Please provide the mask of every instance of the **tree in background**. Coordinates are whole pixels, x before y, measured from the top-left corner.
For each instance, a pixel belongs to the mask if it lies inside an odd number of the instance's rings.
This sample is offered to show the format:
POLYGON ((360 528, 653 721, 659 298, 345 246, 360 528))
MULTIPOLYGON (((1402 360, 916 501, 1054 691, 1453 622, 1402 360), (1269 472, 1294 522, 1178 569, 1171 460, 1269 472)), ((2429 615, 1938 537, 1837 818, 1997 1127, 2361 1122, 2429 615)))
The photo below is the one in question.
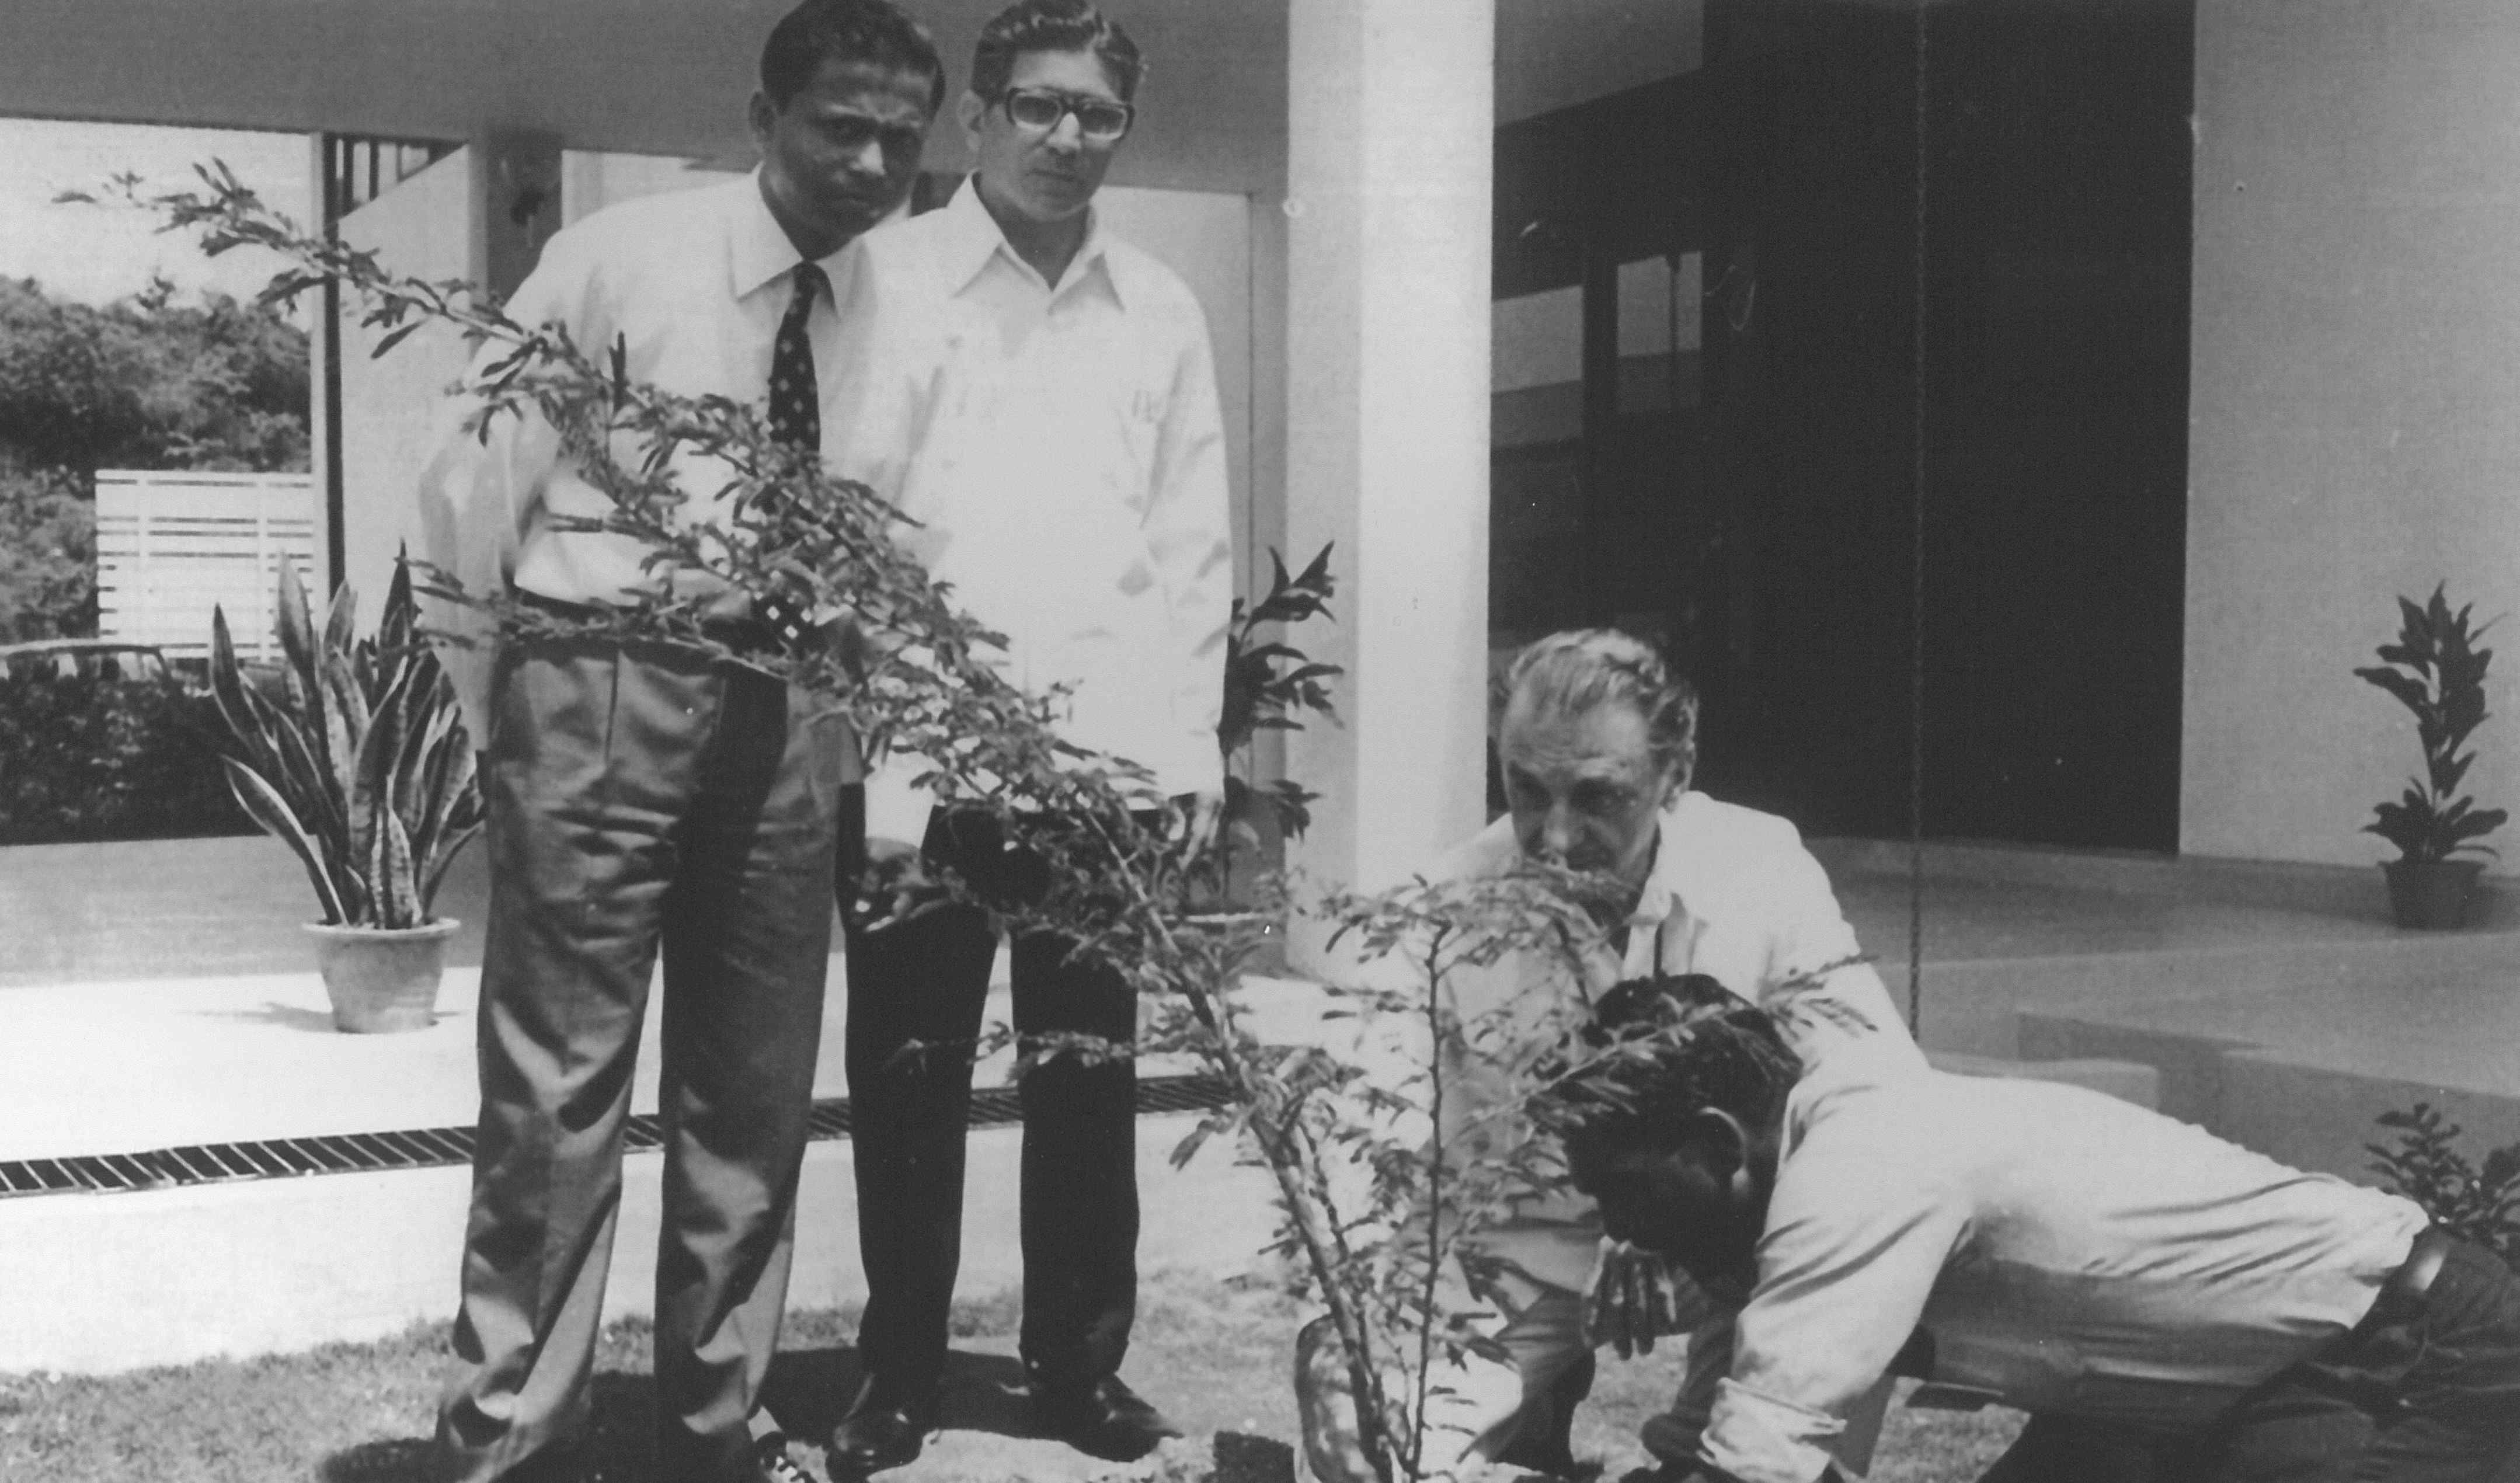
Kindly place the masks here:
POLYGON ((72 471, 59 468, 24 469, 9 452, 0 449, 0 644, 94 633, 98 619, 93 501, 86 481, 72 471))
POLYGON ((54 298, 32 280, 0 279, 0 642, 95 633, 96 609, 92 475, 98 468, 260 472, 303 471, 308 467, 310 362, 306 335, 275 309, 215 294, 181 304, 162 279, 129 298, 100 307, 54 298))

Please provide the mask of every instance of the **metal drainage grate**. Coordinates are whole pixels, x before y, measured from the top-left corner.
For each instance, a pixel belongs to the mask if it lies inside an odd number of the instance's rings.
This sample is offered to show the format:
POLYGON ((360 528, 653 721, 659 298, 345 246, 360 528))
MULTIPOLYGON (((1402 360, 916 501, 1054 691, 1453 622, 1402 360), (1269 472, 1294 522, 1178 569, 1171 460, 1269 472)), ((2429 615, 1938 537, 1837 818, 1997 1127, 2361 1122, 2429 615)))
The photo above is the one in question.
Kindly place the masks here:
MULTIPOLYGON (((133 1153, 0 1161, 0 1198, 53 1193, 128 1191, 326 1173, 370 1172, 467 1164, 472 1156, 474 1134, 472 1128, 439 1128, 190 1146, 133 1153)), ((1136 1105, 1140 1115, 1210 1109, 1226 1104, 1225 1084, 1208 1075, 1143 1078, 1137 1085, 1136 1105)), ((970 1097, 969 1127, 1001 1126, 1020 1122, 1020 1107, 1013 1087, 976 1089, 970 1097)), ((848 1098, 817 1100, 809 1118, 809 1137, 817 1141, 847 1137, 852 1123, 848 1098)), ((653 1114, 637 1114, 628 1119, 625 1149, 649 1152, 661 1146, 661 1129, 653 1114)))

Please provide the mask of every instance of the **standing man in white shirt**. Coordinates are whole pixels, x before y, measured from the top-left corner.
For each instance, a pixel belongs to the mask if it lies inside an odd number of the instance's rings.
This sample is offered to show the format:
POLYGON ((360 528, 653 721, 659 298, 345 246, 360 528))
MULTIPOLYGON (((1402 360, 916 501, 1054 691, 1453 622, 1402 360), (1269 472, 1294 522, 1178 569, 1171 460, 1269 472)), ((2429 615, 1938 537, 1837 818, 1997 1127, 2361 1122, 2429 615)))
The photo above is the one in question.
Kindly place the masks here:
MULTIPOLYGON (((665 1155, 653 1342, 660 1477, 682 1483, 737 1483, 786 1461, 756 1449, 751 1424, 781 1321, 827 976, 835 817, 856 758, 836 707, 741 657, 799 642, 736 590, 713 597, 707 636, 738 657, 663 643, 571 637, 452 653, 468 723, 481 744, 492 882, 477 1036, 482 1099, 451 1378, 437 1430, 450 1480, 588 1477, 589 1375, 620 1199, 620 1163, 648 989, 660 947, 665 966, 659 1110, 665 1155)), ((772 436, 818 448, 846 440, 827 394, 846 361, 854 241, 905 199, 945 82, 926 32, 885 0, 804 0, 770 32, 748 116, 763 163, 743 180, 617 204, 559 233, 506 309, 522 326, 558 325, 591 354, 621 343, 629 377, 676 393, 766 402, 772 436)), ((483 437, 452 429, 422 483, 427 554, 475 594, 508 594, 564 614, 598 616, 655 590, 636 540, 566 525, 609 513, 610 501, 572 465, 548 422, 501 416, 483 437)), ((726 470, 686 458, 675 469, 698 520, 713 519, 726 470)), ((441 628, 479 627, 478 614, 460 607, 439 614, 441 628)))
MULTIPOLYGON (((1092 199, 1133 124, 1141 60, 1128 34, 1082 0, 1021 0, 984 26, 959 111, 978 170, 944 207, 869 237, 867 258, 881 349, 870 357, 867 427, 902 432, 850 454, 853 472, 922 523, 903 540, 976 616, 1007 637, 1004 673, 1036 694, 1068 685, 1062 740, 1146 768, 1148 806, 1207 836, 1223 794, 1217 736, 1232 581, 1225 449, 1205 317, 1176 274, 1104 230, 1092 199)), ((835 1464, 867 1471, 911 1461, 933 1426, 959 1248, 970 1062, 997 943, 986 913, 947 904, 868 928, 850 899, 857 861, 842 861, 849 975, 848 1054, 861 1245, 870 1292, 858 1341, 867 1378, 832 1441, 835 1464)), ((1134 1317, 1138 1222, 1133 1065, 1064 1052, 1038 1062, 1022 1078, 1021 1244, 1025 1271, 1021 1346, 1037 1424, 1099 1457, 1142 1456, 1174 1428, 1117 1377, 1134 1317)), ((1033 1044, 1066 1033, 1130 1045, 1138 1029, 1134 993, 1123 978, 1044 933, 1018 933, 1012 946, 1014 1030, 1033 1044)), ((873 831, 878 854, 921 852, 984 890, 1018 894, 1036 860, 1008 846, 988 813, 939 808, 873 831)))

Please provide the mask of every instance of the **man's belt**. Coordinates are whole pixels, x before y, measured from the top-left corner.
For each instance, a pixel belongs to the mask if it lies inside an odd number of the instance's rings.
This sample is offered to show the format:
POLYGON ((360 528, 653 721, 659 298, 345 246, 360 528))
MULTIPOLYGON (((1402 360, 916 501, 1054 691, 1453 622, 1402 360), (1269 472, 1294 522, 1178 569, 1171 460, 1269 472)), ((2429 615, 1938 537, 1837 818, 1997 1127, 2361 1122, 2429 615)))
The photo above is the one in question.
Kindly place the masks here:
POLYGON ((2457 1242, 2455 1237, 2439 1226, 2429 1228, 2416 1236, 2404 1263, 2385 1281, 2370 1312, 2369 1322, 2381 1324, 2404 1322, 2420 1316, 2430 1287, 2438 1276, 2450 1251, 2457 1242))
MULTIPOLYGON (((794 652, 771 622, 752 615, 702 618, 698 626, 703 638, 741 654, 781 654, 794 652)), ((524 588, 512 588, 513 594, 521 606, 574 622, 605 623, 616 618, 623 609, 603 605, 585 604, 551 598, 524 588)))

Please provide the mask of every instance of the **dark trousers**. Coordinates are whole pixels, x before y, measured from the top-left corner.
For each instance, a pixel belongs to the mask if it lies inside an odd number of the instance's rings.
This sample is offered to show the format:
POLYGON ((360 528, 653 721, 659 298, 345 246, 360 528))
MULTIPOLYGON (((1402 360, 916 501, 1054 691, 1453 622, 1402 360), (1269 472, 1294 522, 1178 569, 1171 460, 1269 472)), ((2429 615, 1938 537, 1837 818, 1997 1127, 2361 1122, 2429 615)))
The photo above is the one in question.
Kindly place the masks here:
POLYGON ((749 1477, 749 1417, 775 1345, 786 1286, 828 965, 833 833, 844 736, 837 712, 759 672, 670 647, 570 641, 508 651, 497 664, 483 776, 492 882, 477 1029, 481 1104, 455 1345, 459 1366, 443 1397, 438 1437, 453 1478, 483 1481, 584 1438, 591 1363, 619 1206, 622 1143, 651 975, 661 948, 664 966, 660 1104, 665 1153, 653 1359, 662 1479, 714 1481, 749 1477))
POLYGON ((2226 1420, 2196 1437, 2147 1440, 2078 1418, 2034 1416, 2010 1451, 1981 1483, 2520 1483, 2520 1281, 2492 1253, 2461 1243, 2452 1246, 2422 1298, 2395 1307, 2387 1301, 2341 1340, 2244 1398, 2226 1420))
MULTIPOLYGON (((893 1399, 922 1404, 939 1383, 959 1257, 972 1047, 979 1033, 996 938, 987 913, 967 905, 939 905, 875 931, 861 929, 850 900, 864 817, 843 804, 842 846, 848 994, 847 1053, 861 1251, 870 1289, 858 1343, 867 1374, 893 1399)), ((1055 1054, 1021 1076, 1020 1236, 1024 1275, 1020 1352, 1035 1389, 1085 1387, 1118 1371, 1134 1318, 1138 1223, 1133 1062, 1055 1054)), ((1041 932, 1017 932, 1011 945, 1013 1026, 1022 1040, 1072 1032, 1129 1045, 1136 1035, 1135 992, 1117 972, 1069 954, 1066 940, 1041 932)), ((987 813, 935 810, 922 850, 997 901, 1034 900, 1042 887, 1039 858, 1009 846, 987 813)))

